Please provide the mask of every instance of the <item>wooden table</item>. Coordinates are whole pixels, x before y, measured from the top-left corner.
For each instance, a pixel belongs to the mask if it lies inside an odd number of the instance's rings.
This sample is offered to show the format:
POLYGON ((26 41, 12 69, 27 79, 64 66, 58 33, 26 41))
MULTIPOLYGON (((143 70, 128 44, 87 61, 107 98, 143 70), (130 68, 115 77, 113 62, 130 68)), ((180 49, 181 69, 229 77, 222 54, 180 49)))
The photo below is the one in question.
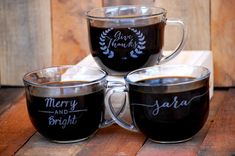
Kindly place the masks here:
POLYGON ((60 155, 99 156, 110 156, 115 155, 120 156, 131 155, 145 156, 158 155, 162 156, 175 155, 188 155, 211 156, 215 155, 222 156, 230 156, 235 155, 235 119, 234 115, 235 109, 235 88, 216 88, 210 103, 210 112, 209 117, 205 125, 198 134, 195 135, 192 140, 183 143, 175 144, 159 144, 149 141, 143 134, 139 133, 130 132, 122 128, 115 124, 107 128, 101 129, 90 139, 82 142, 70 144, 57 144, 49 141, 36 132, 31 123, 28 116, 23 88, 3 87, 0 90, 0 155, 4 156, 13 155, 34 155, 32 156, 60 155))

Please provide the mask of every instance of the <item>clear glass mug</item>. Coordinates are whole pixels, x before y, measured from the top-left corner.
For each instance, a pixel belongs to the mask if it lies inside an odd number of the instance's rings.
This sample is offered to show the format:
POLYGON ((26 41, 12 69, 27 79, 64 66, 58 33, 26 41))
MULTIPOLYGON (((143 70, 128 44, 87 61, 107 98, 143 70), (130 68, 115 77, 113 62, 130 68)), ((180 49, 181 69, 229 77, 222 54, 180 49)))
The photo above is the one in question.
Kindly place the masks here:
POLYGON ((102 70, 92 68, 69 65, 65 66, 51 67, 38 70, 27 73, 23 78, 25 86, 28 113, 32 123, 38 132, 45 137, 54 142, 63 143, 68 143, 80 141, 87 139, 90 137, 100 128, 108 126, 113 123, 113 119, 105 119, 105 114, 104 97, 107 90, 106 72, 102 70))
POLYGON ((129 73, 125 78, 126 85, 122 85, 119 87, 114 87, 107 92, 105 99, 106 108, 115 122, 122 127, 128 130, 137 132, 140 131, 150 139, 155 142, 162 143, 176 143, 186 141, 192 138, 204 125, 207 119, 209 111, 209 81, 210 71, 206 68, 199 66, 177 65, 162 65, 140 69, 129 73), (125 121, 116 114, 111 102, 112 96, 116 92, 123 93, 127 93, 128 95, 130 112, 133 124, 125 121))
POLYGON ((186 38, 186 30, 183 21, 179 19, 167 19, 166 15, 167 11, 163 8, 149 6, 135 5, 125 5, 121 6, 115 6, 95 8, 87 12, 88 29, 91 54, 98 65, 110 75, 122 75, 136 69, 166 62, 172 59, 181 52, 184 46, 186 38), (182 37, 179 43, 175 49, 170 55, 166 56, 163 55, 164 36, 165 24, 178 26, 182 31, 182 37))

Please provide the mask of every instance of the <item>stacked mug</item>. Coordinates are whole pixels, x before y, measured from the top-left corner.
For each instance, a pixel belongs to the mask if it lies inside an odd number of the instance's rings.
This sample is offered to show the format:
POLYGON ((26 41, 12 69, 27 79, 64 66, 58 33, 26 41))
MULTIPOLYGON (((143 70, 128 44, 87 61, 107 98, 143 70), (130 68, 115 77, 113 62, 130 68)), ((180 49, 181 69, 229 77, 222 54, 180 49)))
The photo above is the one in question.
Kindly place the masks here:
POLYGON ((25 86, 28 112, 31 120, 34 126, 40 134, 55 142, 64 143, 68 143, 80 141, 90 138, 100 128, 109 126, 115 122, 122 127, 128 130, 142 133, 151 140, 161 143, 171 143, 182 142, 188 140, 200 130, 205 123, 208 116, 209 108, 209 80, 210 72, 206 67, 183 65, 160 65, 172 59, 181 52, 185 43, 186 33, 183 21, 179 19, 166 19, 166 9, 148 6, 124 5, 118 6, 96 8, 87 12, 88 29, 91 53, 96 63, 99 65, 100 69, 88 67, 71 65, 45 68, 27 73, 23 79, 25 86), (165 25, 174 25, 179 27, 182 31, 182 38, 178 45, 170 55, 166 56, 163 53, 165 25), (125 95, 125 99, 123 105, 118 109, 114 109, 112 102, 112 95, 118 92, 125 95), (133 123, 126 122, 120 117, 123 110, 129 109, 133 123), (107 75, 115 76, 120 75, 124 77, 125 83, 107 81, 107 75), (105 109, 109 114, 110 118, 106 120, 105 109), (124 107, 127 103, 130 107, 124 107))

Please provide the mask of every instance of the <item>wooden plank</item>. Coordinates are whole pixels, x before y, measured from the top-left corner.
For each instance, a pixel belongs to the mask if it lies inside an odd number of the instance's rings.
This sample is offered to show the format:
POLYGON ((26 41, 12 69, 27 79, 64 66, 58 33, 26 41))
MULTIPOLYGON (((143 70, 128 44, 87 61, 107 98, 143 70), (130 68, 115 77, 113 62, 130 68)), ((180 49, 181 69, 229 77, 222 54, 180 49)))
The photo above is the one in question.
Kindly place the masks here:
POLYGON ((0 3, 0 69, 0 84, 5 85, 22 85, 22 78, 25 72, 33 70, 37 68, 41 68, 47 66, 51 64, 51 40, 50 9, 50 1, 46 0, 1 0, 0 3))
MULTIPOLYGON (((155 5, 156 6, 165 8, 167 11, 167 17, 170 18, 180 18, 184 20, 187 26, 188 32, 188 36, 184 50, 210 50, 210 0, 173 0, 175 1, 169 0, 156 0, 155 5)), ((179 29, 168 26, 170 27, 166 27, 165 48, 166 50, 170 50, 174 49, 179 42, 180 38, 180 33, 179 29)))
POLYGON ((55 156, 53 155, 60 156, 65 156, 76 155, 76 153, 80 151, 82 148, 87 142, 88 141, 80 142, 82 143, 64 144, 60 144, 51 142, 46 139, 38 133, 36 133, 27 143, 27 144, 22 147, 15 155, 18 156, 32 156, 30 155, 37 156, 55 156))
POLYGON ((94 7, 102 6, 102 1, 92 0, 83 1, 73 0, 51 0, 52 12, 52 25, 53 47, 53 65, 68 64, 72 64, 76 63, 89 53, 88 34, 86 21, 85 12, 94 7))
POLYGON ((107 128, 101 129, 93 137, 88 140, 82 142, 70 144, 58 144, 50 142, 40 135, 38 133, 32 137, 28 143, 15 154, 18 155, 32 155, 37 156, 58 155, 74 155, 91 156, 95 155, 99 156, 106 155, 104 156, 119 155, 135 155, 144 142, 145 139, 144 136, 139 133, 135 133, 129 132, 121 128, 116 125, 113 125, 107 128))
POLYGON ((103 0, 104 6, 108 6, 123 5, 130 5, 134 4, 141 5, 139 4, 149 5, 153 5, 156 0, 143 0, 145 1, 141 0, 103 0))
POLYGON ((26 102, 24 97, 22 97, 18 102, 0 116, 0 126, 1 124, 0 133, 0 155, 4 156, 7 155, 14 155, 14 154, 21 146, 25 144, 30 137, 35 133, 35 130, 32 125, 29 119, 26 107, 26 102))
POLYGON ((141 147, 144 144, 145 138, 141 133, 138 133, 130 132, 122 128, 117 125, 113 125, 113 126, 100 130, 100 132, 92 139, 91 139, 89 143, 85 145, 85 146, 78 154, 77 152, 78 155, 87 156, 91 156, 96 155, 101 156, 106 155, 104 156, 123 155, 136 155, 137 152, 141 147))
POLYGON ((200 148, 198 155, 200 156, 211 155, 221 155, 219 156, 235 155, 235 119, 234 117, 235 107, 234 103, 235 99, 234 94, 235 96, 235 89, 230 89, 228 93, 221 104, 220 108, 217 113, 213 123, 201 147, 200 148))
POLYGON ((235 47, 235 31, 234 27, 235 23, 235 1, 233 0, 212 0, 211 3, 211 37, 212 42, 211 47, 214 54, 215 79, 215 85, 218 86, 235 86, 235 68, 232 68, 235 66, 235 62, 233 60, 235 59, 235 55, 234 51, 235 47))
POLYGON ((19 98, 23 96, 24 92, 24 88, 0 88, 0 115, 6 110, 12 106, 18 99, 19 101, 19 98))
POLYGON ((210 112, 209 117, 206 123, 199 133, 196 134, 193 138, 193 139, 187 142, 182 143, 178 144, 160 144, 154 143, 149 140, 147 141, 138 153, 137 155, 140 156, 163 156, 174 155, 175 156, 180 155, 178 156, 185 155, 192 156, 196 155, 200 145, 203 141, 205 137, 207 134, 208 130, 213 122, 217 111, 220 109, 222 101, 225 99, 226 91, 215 91, 215 93, 210 103, 210 112))

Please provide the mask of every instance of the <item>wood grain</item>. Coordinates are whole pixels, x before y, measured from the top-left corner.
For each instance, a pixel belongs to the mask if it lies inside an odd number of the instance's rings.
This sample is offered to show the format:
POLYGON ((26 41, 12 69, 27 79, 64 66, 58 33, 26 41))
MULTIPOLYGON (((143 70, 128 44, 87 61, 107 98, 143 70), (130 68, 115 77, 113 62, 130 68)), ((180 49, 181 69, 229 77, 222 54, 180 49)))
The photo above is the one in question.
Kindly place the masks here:
POLYGON ((122 128, 117 125, 111 125, 113 126, 100 130, 94 138, 90 140, 88 144, 87 143, 83 149, 78 153, 77 152, 78 155, 87 156, 92 156, 96 155, 101 156, 106 155, 104 156, 123 155, 128 155, 133 156, 137 154, 137 152, 145 142, 145 138, 143 134, 130 132, 122 128))
POLYGON ((235 96, 235 89, 230 89, 230 90, 226 96, 224 101, 220 104, 220 108, 217 113, 213 123, 205 139, 202 144, 198 153, 199 156, 212 155, 218 155, 222 156, 229 155, 235 155, 235 120, 234 116, 235 108, 234 102, 235 100, 234 94, 235 96))
POLYGON ((52 12, 52 25, 53 47, 53 65, 70 64, 74 64, 78 62, 89 53, 88 35, 87 28, 85 13, 90 9, 94 7, 97 7, 102 5, 101 1, 93 0, 89 0, 85 1, 85 0, 80 1, 76 0, 51 0, 52 12))
MULTIPOLYGON (((165 8, 167 11, 167 17, 170 18, 178 18, 182 19, 185 23, 187 27, 188 32, 188 36, 185 47, 185 50, 210 50, 210 0, 173 0, 175 1, 169 0, 156 0, 155 5, 156 6, 165 8)), ((168 50, 173 50, 179 42, 180 38, 180 31, 176 28, 169 26, 170 27, 166 27, 165 40, 165 49, 168 50)))
POLYGON ((235 6, 235 1, 233 0, 225 0, 227 1, 219 0, 212 0, 211 3, 211 35, 212 45, 211 43, 212 50, 214 54, 214 58, 215 78, 215 85, 218 86, 235 86, 235 61, 234 63, 235 55, 234 51, 235 47, 235 31, 234 27, 235 23, 235 12, 234 14, 235 6))
POLYGON ((35 132, 35 130, 32 125, 29 119, 26 106, 26 102, 24 97, 23 97, 18 101, 17 101, 15 105, 14 105, 0 116, 0 126, 1 124, 0 133, 0 154, 1 156, 12 155, 23 145, 27 142, 27 141, 35 132))
POLYGON ((30 155, 37 156, 65 156, 76 155, 76 153, 80 151, 82 148, 87 142, 87 141, 82 142, 82 143, 64 144, 60 144, 51 142, 46 139, 38 133, 36 133, 18 152, 14 155, 19 156, 32 156, 30 155))
POLYGON ((24 88, 0 88, 0 115, 6 110, 11 107, 11 106, 15 104, 15 102, 19 100, 19 98, 23 96, 24 92, 24 88))
POLYGON ((108 6, 123 5, 131 5, 135 4, 140 5, 140 4, 149 5, 153 5, 156 0, 143 0, 145 1, 141 0, 103 0, 103 4, 104 6, 108 6))
POLYGON ((206 136, 209 129, 211 125, 214 121, 214 118, 218 110, 221 106, 222 105, 220 105, 225 98, 225 96, 227 92, 215 92, 215 94, 212 99, 210 103, 210 113, 207 121, 203 128, 193 137, 193 139, 187 142, 178 144, 161 144, 153 143, 152 141, 148 140, 137 154, 139 156, 169 156, 167 155, 176 156, 186 155, 189 156, 193 156, 197 155, 197 153, 198 149, 206 136))
POLYGON ((51 64, 52 57, 51 52, 51 42, 50 5, 50 1, 46 0, 1 0, 0 3, 0 75, 1 85, 22 85, 22 78, 25 73, 29 71, 47 66, 51 64))
POLYGON ((81 142, 70 144, 59 144, 53 143, 47 140, 42 136, 38 133, 32 137, 28 143, 15 154, 17 155, 32 155, 36 156, 59 155, 74 155, 91 156, 95 155, 99 156, 124 155, 135 155, 144 142, 145 138, 142 134, 129 132, 115 125, 99 130, 93 137, 88 140, 81 142))

